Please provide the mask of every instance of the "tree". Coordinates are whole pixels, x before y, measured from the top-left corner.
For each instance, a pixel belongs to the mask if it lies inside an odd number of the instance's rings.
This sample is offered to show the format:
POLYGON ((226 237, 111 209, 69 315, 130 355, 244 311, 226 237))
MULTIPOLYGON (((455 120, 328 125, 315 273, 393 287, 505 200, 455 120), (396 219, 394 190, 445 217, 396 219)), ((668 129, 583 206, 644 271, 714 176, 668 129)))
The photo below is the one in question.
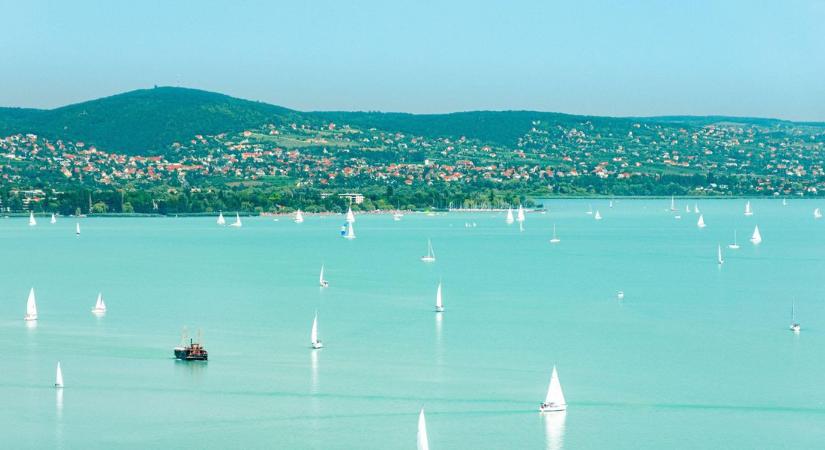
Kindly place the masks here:
POLYGON ((102 214, 107 212, 108 211, 108 207, 104 202, 100 201, 98 202, 93 204, 92 209, 91 207, 91 212, 95 214, 102 214))

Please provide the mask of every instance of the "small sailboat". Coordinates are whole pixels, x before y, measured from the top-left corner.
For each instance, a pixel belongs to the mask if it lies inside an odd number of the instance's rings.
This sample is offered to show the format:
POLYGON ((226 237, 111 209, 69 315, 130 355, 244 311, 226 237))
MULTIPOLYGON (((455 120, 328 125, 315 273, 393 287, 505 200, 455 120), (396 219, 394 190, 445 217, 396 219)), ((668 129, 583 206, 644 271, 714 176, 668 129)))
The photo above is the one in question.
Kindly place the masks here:
POLYGON ((787 206, 787 202, 786 198, 783 198, 782 201, 782 206, 787 206))
POLYGON ((417 450, 429 450, 428 437, 427 433, 426 422, 423 407, 419 414, 417 436, 417 450))
POLYGON ((545 400, 540 406, 540 412, 546 412, 562 411, 566 410, 566 403, 555 366, 553 368, 551 379, 545 400))
POLYGON ((704 221, 703 216, 701 213, 697 222, 697 227, 702 228, 706 227, 706 225, 704 221))
POLYGON ((613 208, 614 204, 613 205, 613 201, 612 198, 609 202, 609 208, 613 208))
POLYGON ((341 228, 345 228, 342 231, 342 235, 345 239, 352 240, 356 238, 353 225, 352 223, 347 223, 341 228))
POLYGON ((762 242, 762 237, 758 227, 758 225, 756 225, 754 229, 754 231, 751 238, 750 237, 750 242, 756 245, 762 242))
POLYGON ((511 224, 514 223, 514 219, 513 212, 512 208, 508 208, 506 218, 506 222, 507 224, 511 224))
POLYGON ((594 219, 597 220, 602 220, 602 217, 599 211, 597 210, 596 210, 594 215, 594 219))
POLYGON ((586 211, 586 214, 589 215, 593 215, 594 212, 593 211, 592 205, 589 204, 588 207, 588 211, 586 211))
POLYGON ((222 226, 226 224, 226 221, 222 213, 222 211, 219 211, 219 215, 216 222, 218 224, 216 225, 222 226))
POLYGON ((54 387, 57 388, 62 388, 64 387, 64 383, 62 370, 60 362, 58 360, 56 368, 56 375, 54 387))
POLYGON ((625 295, 623 291, 618 291, 617 294, 617 299, 619 300, 623 300, 625 295))
POLYGON ((311 330, 311 347, 314 349, 319 349, 323 347, 322 342, 318 338, 318 315, 317 311, 316 311, 311 330))
POLYGON ((324 288, 329 287, 329 283, 324 277, 324 265, 322 265, 321 268, 320 272, 319 281, 320 287, 324 288))
POLYGON ((396 221, 401 221, 402 217, 403 219, 403 214, 400 212, 398 211, 393 214, 393 220, 396 221))
POLYGON ((718 244, 717 249, 717 259, 718 265, 720 265, 721 266, 724 262, 722 254, 721 246, 722 245, 718 244))
POLYGON ((427 255, 420 257, 421 261, 430 263, 431 262, 435 262, 436 259, 434 254, 433 247, 432 248, 431 240, 428 239, 428 248, 427 255))
POLYGON ((102 293, 99 293, 95 306, 92 309, 92 313, 96 315, 103 315, 105 314, 107 310, 106 305, 102 297, 102 293))
POLYGON ((685 213, 689 214, 691 212, 690 207, 690 206, 686 204, 685 207, 685 213))
POLYGON ((435 312, 439 313, 444 311, 442 295, 442 285, 440 281, 437 288, 436 297, 435 312))
POLYGON ((674 216, 674 219, 679 220, 681 220, 682 216, 681 218, 681 215, 678 215, 678 214, 674 216))
POLYGON ((814 213, 814 217, 815 219, 819 219, 822 218, 822 213, 820 209, 821 208, 815 208, 814 213))
POLYGON ((737 241, 737 233, 735 229, 734 231, 734 241, 733 243, 728 245, 729 250, 730 249, 734 249, 735 250, 740 248, 737 241))
POLYGON ((694 206, 694 210, 692 211, 696 214, 700 213, 698 206, 699 205, 695 203, 694 206))
POLYGON ((38 317, 36 302, 35 293, 34 288, 32 287, 28 296, 26 310, 26 314, 24 318, 27 321, 36 321, 38 317))
POLYGON ((561 239, 557 238, 556 231, 556 226, 554 223, 553 228, 553 235, 551 239, 550 238, 550 243, 554 244, 560 242, 560 240, 561 239))
POLYGON ((797 333, 801 332, 801 325, 796 321, 795 316, 795 301, 792 301, 792 320, 791 324, 789 328, 792 332, 797 333))
POLYGON ((236 212, 236 219, 230 226, 239 228, 243 226, 242 225, 241 219, 238 212, 237 214, 236 212))
POLYGON ((752 216, 753 214, 753 212, 750 201, 747 201, 745 207, 744 215, 747 216, 752 216))
POLYGON ((355 221, 355 216, 350 206, 346 214, 346 222, 349 223, 354 223, 355 221))
POLYGON ((675 198, 673 195, 671 198, 670 211, 676 212, 674 211, 678 210, 676 208, 675 202, 675 198))
MULTIPOLYGON (((304 220, 302 211, 299 209, 298 209, 295 214, 294 221, 296 223, 302 223, 304 220)), ((350 222, 348 221, 348 223, 352 223, 350 222)))
POLYGON ((516 220, 522 224, 525 220, 525 212, 522 205, 519 205, 517 212, 516 220))
POLYGON ((80 231, 80 227, 79 223, 80 222, 76 223, 76 235, 79 236, 81 232, 80 231))
POLYGON ((30 212, 30 216, 28 221, 28 225, 31 226, 36 226, 37 224, 33 212, 34 211, 30 212))
POLYGON ((50 222, 50 224, 55 224, 57 220, 56 221, 56 216, 53 212, 51 215, 50 222))

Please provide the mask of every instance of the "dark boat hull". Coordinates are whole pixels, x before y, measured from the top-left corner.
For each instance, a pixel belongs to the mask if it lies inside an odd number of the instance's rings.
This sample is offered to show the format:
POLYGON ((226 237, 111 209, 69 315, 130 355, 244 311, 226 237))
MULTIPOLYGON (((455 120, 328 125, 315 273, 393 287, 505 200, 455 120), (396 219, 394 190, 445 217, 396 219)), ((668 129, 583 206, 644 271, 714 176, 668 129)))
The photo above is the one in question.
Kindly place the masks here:
POLYGON ((205 350, 197 353, 193 353, 187 348, 175 348, 174 351, 175 358, 179 360, 192 361, 204 361, 208 360, 208 354, 205 350))

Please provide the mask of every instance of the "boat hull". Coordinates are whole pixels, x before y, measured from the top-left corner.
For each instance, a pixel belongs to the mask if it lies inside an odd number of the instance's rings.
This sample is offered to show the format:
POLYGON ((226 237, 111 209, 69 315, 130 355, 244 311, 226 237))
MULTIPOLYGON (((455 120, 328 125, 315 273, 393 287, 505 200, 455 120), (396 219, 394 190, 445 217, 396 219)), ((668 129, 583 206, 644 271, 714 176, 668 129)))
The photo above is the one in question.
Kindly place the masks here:
POLYGON ((435 262, 435 258, 434 257, 430 257, 424 256, 425 257, 421 257, 421 261, 426 262, 428 263, 435 262))
POLYGON ((37 316, 36 314, 30 315, 27 314, 24 318, 25 321, 35 321, 37 320, 37 316))
POLYGON ((176 359, 186 361, 208 361, 208 353, 204 350, 198 353, 192 353, 188 348, 180 347, 176 347, 174 350, 174 355, 176 359))
POLYGON ((539 411, 543 413, 546 412, 556 412, 565 411, 566 409, 566 405, 547 404, 544 404, 540 405, 539 411))

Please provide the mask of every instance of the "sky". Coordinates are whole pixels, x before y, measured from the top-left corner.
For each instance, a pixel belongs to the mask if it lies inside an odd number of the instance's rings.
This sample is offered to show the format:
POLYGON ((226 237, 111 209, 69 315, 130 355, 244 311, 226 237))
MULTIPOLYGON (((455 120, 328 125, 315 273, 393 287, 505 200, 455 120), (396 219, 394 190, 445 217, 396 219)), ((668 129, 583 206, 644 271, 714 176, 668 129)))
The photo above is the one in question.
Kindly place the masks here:
POLYGON ((50 108, 155 85, 193 87, 303 110, 370 110, 430 113, 475 110, 534 110, 612 116, 692 115, 727 115, 825 121, 825 0, 689 0, 656 1, 460 0, 243 1, 177 0, 87 1, 0 0, 0 106, 50 108))

